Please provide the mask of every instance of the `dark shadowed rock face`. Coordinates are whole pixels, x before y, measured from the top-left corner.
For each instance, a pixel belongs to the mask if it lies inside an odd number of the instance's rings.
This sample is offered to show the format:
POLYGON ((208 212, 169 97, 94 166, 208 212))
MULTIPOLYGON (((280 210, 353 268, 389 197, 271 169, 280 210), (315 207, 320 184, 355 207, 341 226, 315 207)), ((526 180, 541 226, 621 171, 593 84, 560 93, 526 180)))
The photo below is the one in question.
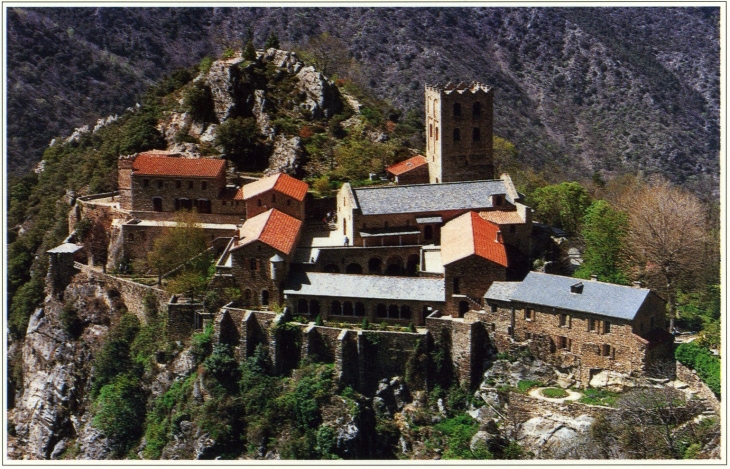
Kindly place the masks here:
MULTIPOLYGON (((423 84, 459 80, 479 80, 495 87, 495 133, 515 143, 524 161, 539 168, 556 164, 577 175, 590 175, 594 171, 619 172, 640 170, 665 174, 677 183, 695 184, 704 181, 716 188, 719 169, 719 10, 710 8, 602 8, 598 9, 494 8, 255 9, 190 9, 41 8, 8 10, 8 150, 10 171, 26 170, 40 160, 43 149, 52 138, 72 133, 73 128, 95 123, 98 117, 115 114, 134 104, 147 84, 176 67, 195 64, 205 55, 218 55, 224 47, 240 48, 242 31, 252 28, 258 48, 273 30, 280 38, 283 49, 303 46, 308 39, 326 32, 340 39, 359 67, 352 78, 405 111, 423 112, 423 84)), ((281 53, 273 58, 291 73, 303 74, 314 91, 324 82, 281 53)), ((307 93, 307 101, 315 114, 322 107, 317 98, 307 93)))

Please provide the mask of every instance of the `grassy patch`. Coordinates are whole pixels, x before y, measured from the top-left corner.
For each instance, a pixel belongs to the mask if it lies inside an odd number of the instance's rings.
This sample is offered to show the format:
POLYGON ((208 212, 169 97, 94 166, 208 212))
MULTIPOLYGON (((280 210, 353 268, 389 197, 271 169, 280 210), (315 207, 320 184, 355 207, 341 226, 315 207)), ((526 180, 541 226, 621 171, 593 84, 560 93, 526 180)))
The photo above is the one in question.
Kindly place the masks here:
POLYGON ((588 388, 583 391, 584 396, 577 402, 592 405, 600 405, 613 407, 621 394, 601 389, 588 388))
POLYGON ((546 388, 541 391, 542 395, 549 398, 563 398, 568 396, 568 394, 564 389, 558 388, 546 388))
POLYGON ((533 380, 520 380, 517 386, 517 390, 522 393, 525 393, 531 389, 531 388, 545 386, 541 381, 533 380))
POLYGON ((491 459, 491 455, 486 448, 478 448, 476 452, 470 449, 471 439, 478 430, 479 426, 478 422, 472 418, 467 414, 462 414, 453 418, 447 419, 434 426, 434 439, 431 443, 444 449, 443 459, 491 459))

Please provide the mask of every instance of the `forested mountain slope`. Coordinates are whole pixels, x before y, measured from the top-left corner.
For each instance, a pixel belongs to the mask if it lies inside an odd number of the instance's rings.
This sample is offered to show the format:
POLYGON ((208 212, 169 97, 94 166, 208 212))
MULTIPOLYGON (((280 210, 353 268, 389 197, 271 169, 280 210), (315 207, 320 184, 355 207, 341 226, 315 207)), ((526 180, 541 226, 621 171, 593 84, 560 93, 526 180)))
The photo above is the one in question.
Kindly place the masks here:
POLYGON ((479 80, 495 86, 495 132, 515 143, 523 162, 539 168, 558 164, 567 175, 588 176, 597 170, 607 172, 660 172, 678 183, 717 188, 719 175, 719 10, 707 8, 612 8, 578 9, 518 8, 327 8, 319 9, 265 8, 251 9, 201 8, 193 9, 37 8, 7 10, 8 92, 8 169, 17 174, 38 162, 48 141, 105 115, 119 113, 139 100, 145 85, 176 68, 195 64, 205 55, 216 55, 229 46, 239 47, 250 30, 259 48, 272 31, 279 36, 282 48, 297 48, 317 58, 317 44, 310 40, 328 32, 327 52, 331 62, 324 72, 355 79, 402 110, 422 113, 423 83, 453 80, 479 80))

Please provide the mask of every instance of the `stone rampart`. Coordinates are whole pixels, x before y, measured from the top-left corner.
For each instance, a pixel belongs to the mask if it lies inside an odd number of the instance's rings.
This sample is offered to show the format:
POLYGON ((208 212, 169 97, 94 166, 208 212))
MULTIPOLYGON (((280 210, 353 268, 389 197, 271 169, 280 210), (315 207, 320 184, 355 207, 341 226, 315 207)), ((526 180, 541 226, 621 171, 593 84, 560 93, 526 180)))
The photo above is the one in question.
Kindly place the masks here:
POLYGON ((704 398, 716 413, 720 414, 721 410, 721 402, 709 388, 699 377, 696 372, 676 361, 676 378, 685 383, 689 386, 689 389, 695 392, 697 396, 704 398))

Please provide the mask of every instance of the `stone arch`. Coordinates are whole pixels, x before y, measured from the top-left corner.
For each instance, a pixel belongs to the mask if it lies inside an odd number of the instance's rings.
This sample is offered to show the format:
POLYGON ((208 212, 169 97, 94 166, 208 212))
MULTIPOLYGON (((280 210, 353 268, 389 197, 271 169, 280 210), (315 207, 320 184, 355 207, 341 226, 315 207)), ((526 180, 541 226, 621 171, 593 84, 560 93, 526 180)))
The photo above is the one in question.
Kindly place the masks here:
POLYGON ((342 310, 342 315, 349 316, 353 316, 354 314, 353 303, 350 301, 346 301, 343 303, 342 310))
POLYGON ((406 305, 401 305, 400 310, 400 318, 409 320, 412 318, 412 314, 410 306, 406 305))
POLYGON ((403 261, 401 257, 397 256, 392 256, 387 259, 386 265, 387 265, 385 273, 386 275, 395 276, 401 275, 403 271, 403 261))
POLYGON ((365 306, 362 302, 356 302, 354 306, 354 314, 355 316, 362 317, 366 315, 365 306))
POLYGON ((270 296, 268 290, 265 290, 265 289, 261 291, 261 305, 264 306, 268 306, 269 304, 270 296))
POLYGON ((378 303, 376 307, 376 317, 381 318, 387 318, 387 309, 386 305, 382 303, 378 303))
POLYGON ((342 305, 339 301, 335 300, 331 302, 330 313, 331 315, 336 316, 342 315, 342 305))
POLYGON ((362 266, 358 263, 350 263, 346 268, 346 273, 351 274, 362 274, 363 270, 362 266))
POLYGON ((388 318, 393 319, 398 319, 399 317, 399 308, 397 304, 390 304, 388 307, 388 318))
POLYGON ((229 313, 226 310, 223 314, 220 321, 220 337, 219 339, 220 343, 224 343, 233 346, 237 346, 240 342, 240 335, 236 326, 229 313))
POLYGON ((153 211, 160 212, 162 211, 162 198, 158 196, 157 197, 153 197, 152 202, 153 207, 153 211))
POLYGON ((320 314, 320 304, 318 300, 314 299, 313 298, 310 302, 309 306, 310 306, 309 310, 310 314, 311 315, 315 316, 320 314))
POLYGON ((407 259, 406 269, 406 273, 411 276, 417 275, 418 268, 420 261, 419 255, 415 254, 410 254, 407 259))
POLYGON ((306 299, 300 299, 298 300, 297 309, 297 313, 300 314, 305 315, 309 313, 309 311, 308 304, 306 299))
POLYGON ((382 260, 377 257, 373 257, 369 259, 368 263, 368 267, 369 273, 374 274, 380 274, 382 271, 382 260))
POLYGON ((325 272, 330 273, 339 273, 340 271, 339 267, 336 264, 332 263, 331 264, 327 264, 324 269, 325 272))

